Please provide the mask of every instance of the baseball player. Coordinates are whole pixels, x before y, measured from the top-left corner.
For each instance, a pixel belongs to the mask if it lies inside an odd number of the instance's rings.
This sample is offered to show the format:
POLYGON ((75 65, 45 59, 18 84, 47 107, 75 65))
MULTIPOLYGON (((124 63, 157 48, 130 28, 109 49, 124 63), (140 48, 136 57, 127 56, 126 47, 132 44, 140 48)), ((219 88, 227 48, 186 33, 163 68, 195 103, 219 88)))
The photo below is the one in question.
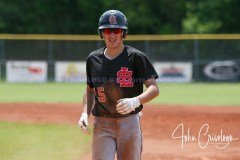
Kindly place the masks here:
POLYGON ((87 78, 86 100, 84 100, 83 108, 83 112, 79 120, 79 124, 83 132, 89 133, 88 125, 88 119, 91 112, 94 117, 93 130, 92 155, 93 160, 113 160, 116 152, 117 160, 140 160, 142 151, 142 136, 139 117, 139 113, 142 109, 144 104, 155 98, 159 94, 159 90, 155 80, 158 76, 155 70, 146 55, 142 52, 132 47, 123 44, 123 39, 126 38, 128 29, 127 24, 127 19, 123 13, 117 10, 108 10, 99 18, 99 27, 98 29, 100 37, 105 41, 106 47, 96 50, 89 55, 86 62, 87 78), (143 93, 143 83, 146 87, 146 89, 143 93))

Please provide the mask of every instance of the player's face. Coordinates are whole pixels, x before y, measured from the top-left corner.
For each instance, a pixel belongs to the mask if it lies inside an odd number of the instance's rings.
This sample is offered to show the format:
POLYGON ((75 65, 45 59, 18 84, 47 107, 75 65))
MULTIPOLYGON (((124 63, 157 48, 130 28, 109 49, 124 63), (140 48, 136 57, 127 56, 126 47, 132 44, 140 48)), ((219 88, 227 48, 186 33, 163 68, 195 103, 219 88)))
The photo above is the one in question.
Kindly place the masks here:
POLYGON ((107 47, 110 48, 116 48, 122 46, 123 42, 122 35, 123 30, 120 28, 107 28, 103 30, 103 36, 107 47))

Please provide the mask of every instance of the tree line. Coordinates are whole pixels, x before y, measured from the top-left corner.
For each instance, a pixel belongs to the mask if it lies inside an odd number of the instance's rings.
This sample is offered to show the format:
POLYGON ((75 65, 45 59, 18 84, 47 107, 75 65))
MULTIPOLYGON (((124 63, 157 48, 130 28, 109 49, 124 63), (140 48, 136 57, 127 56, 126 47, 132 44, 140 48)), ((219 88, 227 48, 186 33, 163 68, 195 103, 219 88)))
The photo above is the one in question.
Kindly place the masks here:
POLYGON ((27 33, 42 34, 97 34, 98 19, 104 11, 111 9, 116 9, 122 11, 127 16, 129 24, 129 34, 163 34, 202 33, 240 33, 240 0, 156 0, 147 1, 141 0, 60 0, 34 0, 30 1, 22 0, 2 0, 0 3, 0 33, 19 33, 23 34, 27 33))

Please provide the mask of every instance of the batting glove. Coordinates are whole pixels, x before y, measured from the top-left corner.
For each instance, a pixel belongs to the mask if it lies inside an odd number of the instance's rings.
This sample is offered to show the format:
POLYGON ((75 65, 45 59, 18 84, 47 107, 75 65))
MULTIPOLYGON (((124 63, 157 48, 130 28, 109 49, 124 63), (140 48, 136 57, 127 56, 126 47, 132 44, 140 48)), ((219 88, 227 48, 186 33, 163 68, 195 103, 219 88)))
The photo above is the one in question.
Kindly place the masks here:
POLYGON ((140 102, 138 98, 134 97, 135 98, 127 98, 121 99, 117 102, 118 104, 117 103, 116 108, 118 112, 118 113, 123 114, 127 114, 133 111, 135 111, 135 107, 136 108, 140 106, 140 102))
POLYGON ((88 114, 86 113, 82 113, 82 114, 79 121, 79 126, 84 133, 89 134, 90 132, 90 130, 86 127, 89 125, 88 120, 88 114))

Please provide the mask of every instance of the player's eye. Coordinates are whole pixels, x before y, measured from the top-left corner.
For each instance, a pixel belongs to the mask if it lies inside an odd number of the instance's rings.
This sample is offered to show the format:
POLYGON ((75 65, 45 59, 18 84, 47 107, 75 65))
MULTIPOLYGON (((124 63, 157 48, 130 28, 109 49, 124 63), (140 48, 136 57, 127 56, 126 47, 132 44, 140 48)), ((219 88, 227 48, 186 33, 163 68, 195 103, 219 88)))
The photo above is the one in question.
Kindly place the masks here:
POLYGON ((113 33, 116 34, 122 33, 122 29, 120 28, 106 28, 104 29, 103 30, 104 34, 108 34, 107 35, 111 34, 112 31, 113 33))

